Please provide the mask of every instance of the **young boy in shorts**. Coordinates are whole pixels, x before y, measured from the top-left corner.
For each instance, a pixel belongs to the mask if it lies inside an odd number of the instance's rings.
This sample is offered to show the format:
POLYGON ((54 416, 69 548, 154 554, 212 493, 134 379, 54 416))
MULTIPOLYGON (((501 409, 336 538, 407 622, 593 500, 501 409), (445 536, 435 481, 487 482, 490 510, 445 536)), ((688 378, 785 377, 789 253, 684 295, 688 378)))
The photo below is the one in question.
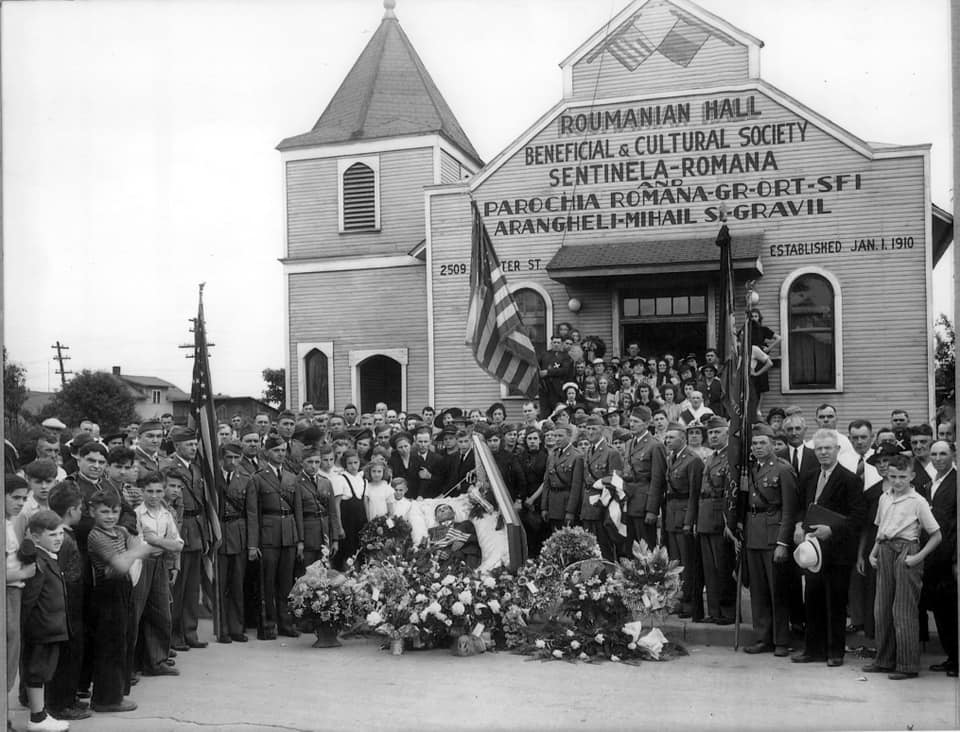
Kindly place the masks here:
POLYGON ((897 454, 889 459, 886 478, 891 491, 880 496, 876 519, 877 536, 868 560, 877 571, 877 584, 874 610, 876 623, 877 655, 874 662, 863 667, 863 671, 873 673, 886 672, 891 680, 917 678, 920 658, 918 610, 924 560, 941 541, 941 531, 926 500, 912 486, 914 474, 910 458, 897 454), (922 549, 919 541, 922 529, 929 536, 922 549))
POLYGON ((62 732, 69 729, 69 721, 55 719, 45 711, 44 686, 52 679, 57 666, 60 646, 70 638, 67 617, 67 601, 63 578, 57 559, 63 540, 62 520, 54 511, 41 510, 31 517, 26 530, 36 548, 36 572, 27 580, 23 589, 21 614, 22 626, 22 672, 28 698, 30 714, 27 730, 39 732, 62 732))

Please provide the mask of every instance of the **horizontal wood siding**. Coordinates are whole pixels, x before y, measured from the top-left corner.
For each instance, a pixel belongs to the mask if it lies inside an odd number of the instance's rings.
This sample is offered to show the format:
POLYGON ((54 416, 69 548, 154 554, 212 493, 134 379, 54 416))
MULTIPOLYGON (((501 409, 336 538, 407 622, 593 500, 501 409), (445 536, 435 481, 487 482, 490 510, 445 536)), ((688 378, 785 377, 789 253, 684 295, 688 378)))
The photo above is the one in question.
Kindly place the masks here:
POLYGON ((409 360, 407 370, 407 408, 419 410, 426 403, 428 362, 427 351, 425 269, 417 267, 289 275, 290 381, 293 393, 287 403, 300 404, 303 397, 297 392, 300 365, 297 361, 297 343, 334 341, 334 402, 338 411, 352 400, 349 355, 350 350, 407 348, 409 360))
POLYGON ((573 100, 584 100, 627 97, 633 95, 650 95, 658 92, 738 84, 748 80, 748 49, 740 43, 729 45, 715 36, 707 41, 687 67, 679 66, 656 51, 632 72, 606 51, 589 63, 590 54, 573 66, 573 100))
POLYGON ((423 187, 433 184, 433 147, 380 153, 380 232, 339 233, 337 159, 329 158, 286 162, 288 258, 401 254, 408 251, 424 238, 424 224, 422 203, 423 187))
MULTIPOLYGON (((780 373, 774 369, 764 406, 796 404, 810 410, 824 400, 837 405, 842 421, 861 415, 882 423, 894 406, 904 406, 916 421, 927 419, 927 342, 931 326, 926 317, 925 241, 924 164, 922 155, 872 160, 807 119, 801 118, 759 90, 644 101, 643 105, 690 101, 693 117, 686 130, 724 130, 727 149, 637 156, 632 147, 638 134, 657 134, 662 131, 638 130, 592 134, 587 139, 608 141, 611 152, 628 145, 631 159, 645 162, 649 174, 661 158, 676 179, 684 158, 754 153, 773 155, 770 169, 750 172, 693 172, 673 187, 693 191, 701 186, 705 200, 674 204, 645 202, 633 207, 612 208, 610 195, 657 186, 664 178, 627 182, 591 182, 565 186, 551 184, 550 170, 579 165, 617 163, 619 158, 530 165, 524 148, 508 160, 473 192, 501 260, 514 260, 521 269, 537 258, 540 266, 521 275, 542 285, 553 297, 555 323, 566 320, 609 341, 613 328, 610 292, 633 283, 611 279, 607 289, 582 297, 583 309, 576 317, 565 308, 568 298, 578 295, 576 285, 565 286, 550 279, 544 268, 560 246, 615 242, 643 244, 673 239, 703 239, 703 259, 716 261, 717 208, 725 203, 732 236, 763 235, 759 256, 765 275, 756 283, 766 324, 783 335, 779 304, 781 283, 795 269, 810 265, 824 266, 839 279, 843 297, 844 392, 840 394, 780 394, 780 373), (545 217, 661 212, 689 208, 690 223, 599 230, 510 234, 510 222, 545 217), (701 122, 703 101, 739 97, 743 113, 752 96, 754 117, 701 122), (559 212, 529 213, 536 200, 596 194, 599 207, 559 212), (739 129, 793 123, 794 127, 782 127, 780 143, 740 146, 739 129), (777 248, 781 245, 839 240, 839 252, 788 254, 777 248), (873 238, 878 248, 885 237, 887 250, 853 252, 856 240, 873 238), (892 237, 912 237, 913 248, 890 250, 892 237), (720 200, 736 184, 742 184, 741 196, 720 200), (792 129, 794 142, 785 138, 792 129)), ((471 381, 484 385, 475 398, 482 402, 497 392, 489 377, 466 378, 477 370, 468 360, 469 352, 445 341, 460 341, 467 300, 468 275, 439 277, 438 266, 469 262, 469 205, 465 196, 434 197, 433 248, 438 394, 472 402, 471 381)), ((560 135, 558 121, 552 122, 527 147, 584 139, 560 135)), ((597 105, 596 110, 622 108, 627 105, 597 105)))
POLYGON ((453 183, 458 182, 462 179, 463 173, 463 168, 460 162, 448 153, 442 150, 441 153, 441 183, 453 183))

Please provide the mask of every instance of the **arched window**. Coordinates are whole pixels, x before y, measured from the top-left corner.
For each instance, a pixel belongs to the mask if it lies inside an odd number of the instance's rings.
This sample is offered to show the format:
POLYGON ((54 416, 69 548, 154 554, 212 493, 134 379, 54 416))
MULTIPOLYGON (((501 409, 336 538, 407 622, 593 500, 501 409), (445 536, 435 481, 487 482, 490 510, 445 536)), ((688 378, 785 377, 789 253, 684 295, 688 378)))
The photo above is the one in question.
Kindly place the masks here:
POLYGON ((323 351, 313 348, 305 357, 303 361, 303 367, 305 371, 305 397, 304 401, 312 403, 317 411, 326 411, 330 409, 329 398, 329 364, 327 356, 323 351))
POLYGON ((340 232, 377 231, 380 227, 379 192, 378 178, 379 170, 379 158, 373 157, 358 159, 342 159, 338 161, 338 171, 340 182, 340 232))
POLYGON ((531 288, 520 288, 512 292, 513 297, 523 324, 524 329, 531 340, 537 352, 538 356, 544 352, 548 346, 547 313, 547 307, 544 298, 535 290, 531 288))
POLYGON ((781 321, 785 330, 784 347, 783 391, 838 391, 842 390, 841 307, 839 284, 834 276, 823 268, 809 267, 795 272, 785 280, 781 293, 781 321))

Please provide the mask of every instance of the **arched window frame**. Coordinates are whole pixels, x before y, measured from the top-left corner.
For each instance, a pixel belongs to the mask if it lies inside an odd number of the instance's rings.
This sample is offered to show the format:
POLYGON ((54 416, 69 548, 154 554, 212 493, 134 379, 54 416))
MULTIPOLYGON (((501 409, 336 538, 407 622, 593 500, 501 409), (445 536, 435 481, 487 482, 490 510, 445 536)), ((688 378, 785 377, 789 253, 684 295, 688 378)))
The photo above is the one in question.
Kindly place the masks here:
POLYGON ((359 233, 364 233, 372 231, 379 231, 381 227, 380 204, 380 186, 379 155, 344 158, 337 159, 338 205, 339 232, 348 234, 359 233), (344 189, 343 182, 346 171, 357 163, 364 165, 372 170, 374 175, 374 194, 375 224, 373 229, 353 230, 346 230, 344 224, 344 189))
POLYGON ((359 366, 368 359, 374 356, 385 356, 399 363, 401 367, 401 388, 402 400, 401 411, 406 411, 408 395, 407 387, 408 375, 408 348, 396 348, 377 349, 363 350, 349 350, 348 361, 350 369, 351 393, 352 404, 360 405, 360 390, 359 366))
POLYGON ((781 284, 780 297, 781 351, 781 393, 789 394, 839 393, 843 391, 843 330, 842 295, 840 283, 834 274, 826 269, 818 266, 809 266, 793 270, 781 284), (828 282, 833 292, 834 338, 834 363, 835 369, 834 378, 835 384, 834 388, 802 389, 790 388, 790 358, 791 338, 789 328, 789 292, 796 279, 806 275, 820 276, 828 282))
MULTIPOLYGON (((554 330, 554 318, 552 300, 551 296, 547 291, 540 283, 530 280, 521 280, 508 283, 508 288, 512 294, 520 290, 527 289, 533 290, 543 299, 546 313, 546 341, 543 345, 549 348, 549 340, 554 330)), ((526 397, 514 395, 510 395, 508 387, 504 384, 500 383, 501 399, 522 400, 526 401, 526 397)))
POLYGON ((288 400, 290 404, 297 406, 305 401, 306 391, 306 374, 305 361, 308 354, 315 349, 323 353, 327 358, 328 381, 327 386, 329 410, 335 411, 334 392, 334 345, 332 341, 324 342, 307 342, 297 343, 297 392, 295 400, 288 400))

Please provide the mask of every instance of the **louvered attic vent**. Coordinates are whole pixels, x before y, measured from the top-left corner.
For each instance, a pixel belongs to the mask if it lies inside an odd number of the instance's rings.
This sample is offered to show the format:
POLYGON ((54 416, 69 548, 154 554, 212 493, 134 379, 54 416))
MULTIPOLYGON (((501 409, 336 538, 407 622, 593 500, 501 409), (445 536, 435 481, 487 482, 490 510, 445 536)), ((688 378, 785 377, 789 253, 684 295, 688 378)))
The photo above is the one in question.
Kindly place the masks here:
POLYGON ((354 163, 343 174, 343 231, 377 230, 376 206, 376 183, 374 170, 362 163, 354 163))

